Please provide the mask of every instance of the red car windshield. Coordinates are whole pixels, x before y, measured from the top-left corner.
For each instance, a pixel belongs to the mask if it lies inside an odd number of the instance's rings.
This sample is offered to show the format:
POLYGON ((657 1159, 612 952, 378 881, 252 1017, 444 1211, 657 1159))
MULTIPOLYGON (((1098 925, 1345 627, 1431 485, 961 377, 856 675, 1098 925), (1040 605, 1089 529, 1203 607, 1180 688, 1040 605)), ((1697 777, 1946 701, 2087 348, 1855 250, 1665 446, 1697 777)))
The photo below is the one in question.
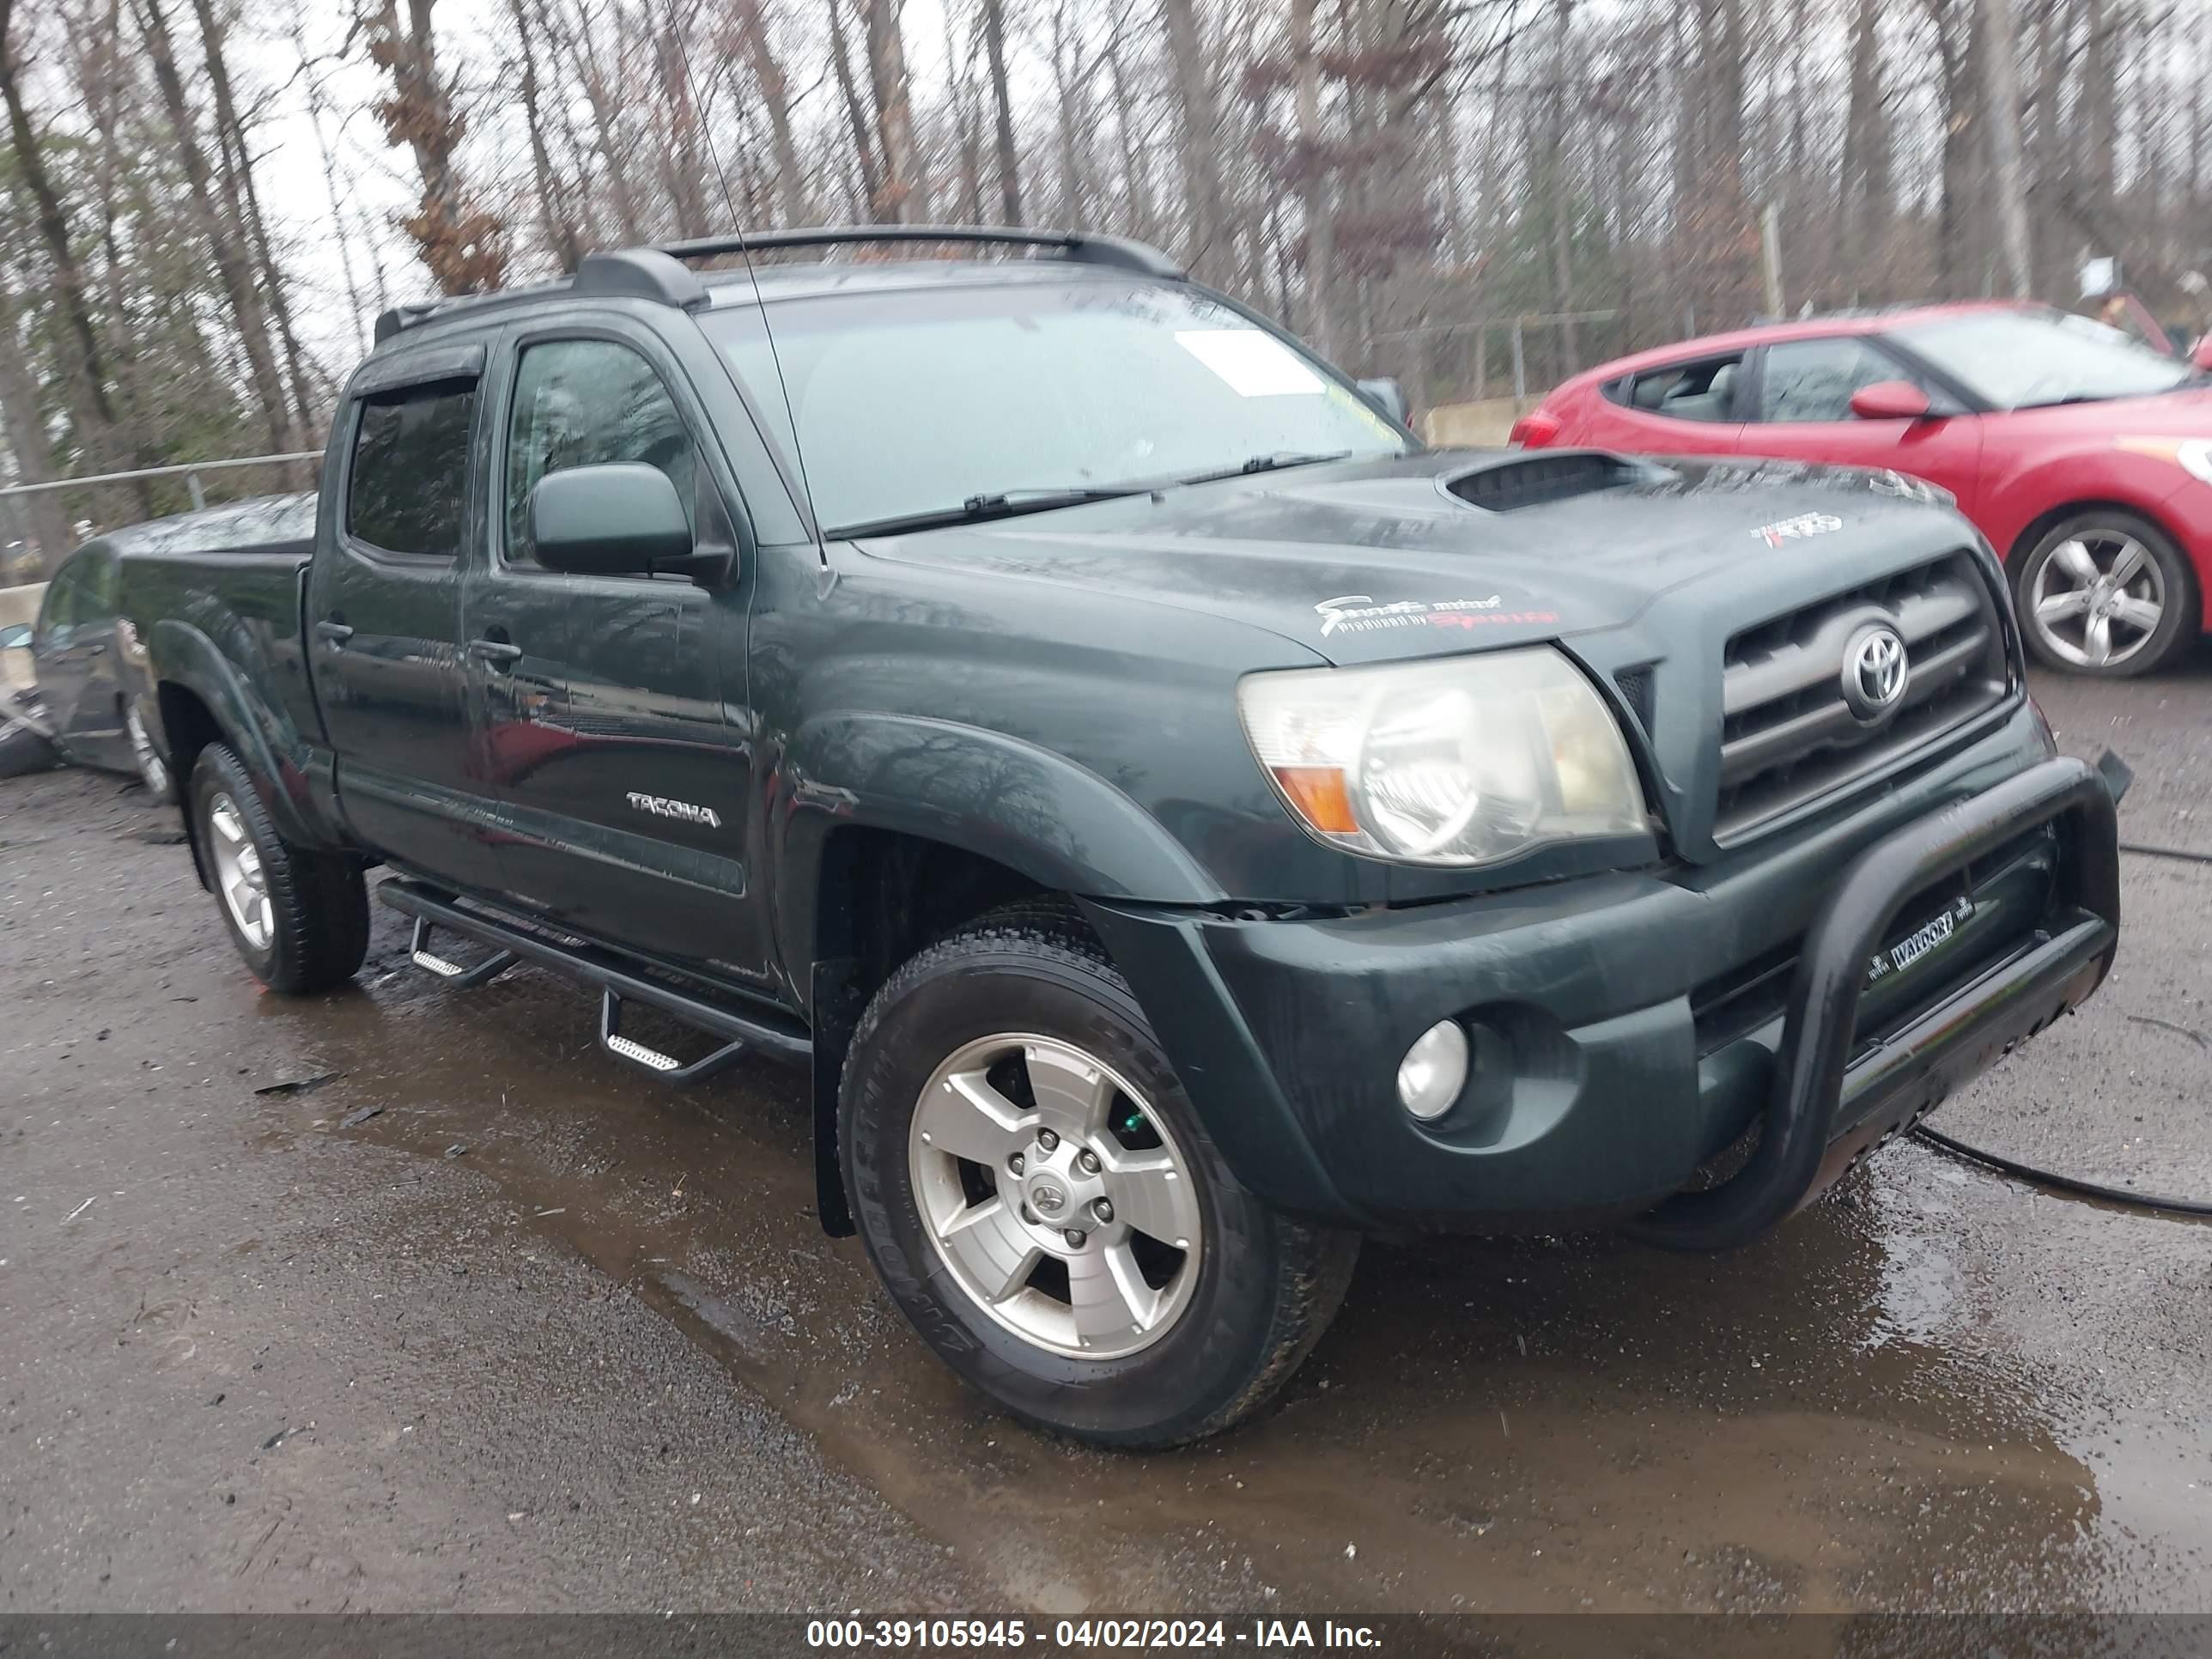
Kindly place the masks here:
POLYGON ((1893 336, 1994 408, 2008 410, 2162 393, 2203 379, 2190 365, 2160 354, 2092 319, 2052 313, 1985 311, 1949 316, 1896 328, 1893 336))

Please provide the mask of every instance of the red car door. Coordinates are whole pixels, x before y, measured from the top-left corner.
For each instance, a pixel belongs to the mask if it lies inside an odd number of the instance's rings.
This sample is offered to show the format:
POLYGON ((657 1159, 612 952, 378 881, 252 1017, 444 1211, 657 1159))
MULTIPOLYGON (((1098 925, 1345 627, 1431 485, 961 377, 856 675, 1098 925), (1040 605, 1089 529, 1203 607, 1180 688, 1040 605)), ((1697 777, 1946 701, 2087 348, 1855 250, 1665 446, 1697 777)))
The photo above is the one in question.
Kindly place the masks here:
POLYGON ((1555 441, 1655 455, 1724 455, 1737 453, 1743 417, 1744 354, 1738 352, 1700 356, 1620 376, 1583 399, 1583 419, 1562 431, 1555 441))
POLYGON ((1982 417, 1965 411, 1942 389, 1926 385, 1871 338, 1846 335, 1778 343, 1762 349, 1752 367, 1754 388, 1739 445, 1741 453, 1804 461, 1894 470, 1936 485, 1957 497, 1960 509, 1971 517, 1977 508, 1983 443, 1982 417), (1863 387, 1897 380, 1916 385, 1929 398, 1929 413, 1916 418, 1866 419, 1851 413, 1852 397, 1863 387))

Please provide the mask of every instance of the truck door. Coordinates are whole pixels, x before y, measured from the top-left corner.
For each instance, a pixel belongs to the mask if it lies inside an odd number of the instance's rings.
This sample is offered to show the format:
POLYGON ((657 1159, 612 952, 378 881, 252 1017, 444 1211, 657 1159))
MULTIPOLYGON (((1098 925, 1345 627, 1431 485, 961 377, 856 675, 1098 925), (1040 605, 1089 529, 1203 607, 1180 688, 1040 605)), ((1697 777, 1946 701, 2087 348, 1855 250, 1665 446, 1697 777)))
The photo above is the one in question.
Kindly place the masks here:
POLYGON ((66 756, 82 684, 82 660, 77 640, 93 555, 82 551, 64 562, 49 582, 33 635, 32 651, 34 682, 52 732, 66 756))
POLYGON ((743 629, 741 597, 674 576, 583 576, 550 572, 536 564, 529 538, 529 492, 547 474, 576 465, 642 461, 667 473, 688 506, 701 549, 733 544, 732 522, 700 449, 703 423, 681 369, 650 331, 613 319, 516 331, 502 349, 497 510, 490 516, 490 556, 471 575, 464 626, 484 763, 497 780, 507 885, 575 931, 752 977, 758 972, 747 914, 748 755, 729 740, 718 663, 720 631, 743 629))
POLYGON ((35 679, 53 733, 67 757, 80 763, 115 764, 111 740, 121 734, 114 688, 116 640, 113 619, 114 560, 103 544, 94 543, 75 554, 58 570, 44 598, 32 645, 35 679))
POLYGON ((462 558, 475 481, 470 458, 477 425, 482 343, 434 346, 375 359, 356 376, 332 428, 340 463, 328 470, 306 609, 313 685, 336 761, 340 805, 355 834, 395 865, 460 890, 496 890, 500 877, 483 810, 486 783, 472 771, 459 641, 462 558))

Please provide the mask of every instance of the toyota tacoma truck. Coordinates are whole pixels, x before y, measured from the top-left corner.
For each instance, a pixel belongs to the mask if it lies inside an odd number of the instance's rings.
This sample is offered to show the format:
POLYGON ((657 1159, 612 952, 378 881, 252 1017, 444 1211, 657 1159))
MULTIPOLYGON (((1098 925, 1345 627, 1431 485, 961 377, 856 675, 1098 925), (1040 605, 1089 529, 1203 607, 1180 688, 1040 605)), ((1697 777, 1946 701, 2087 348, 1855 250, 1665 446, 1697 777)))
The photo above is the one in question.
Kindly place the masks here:
POLYGON ((864 1246, 913 1328, 966 1381, 1029 1423, 1113 1447, 1164 1447, 1224 1428, 1279 1389, 1337 1310, 1363 1234, 1626 1226, 1659 1246, 1717 1250, 1753 1240, 2101 983, 2118 938, 2114 793, 2104 774, 2054 752, 1992 552, 1936 492, 1893 474, 1424 447, 1384 385, 1356 381, 1139 244, 1060 232, 867 228, 734 237, 592 255, 558 283, 389 312, 336 409, 312 549, 125 556, 125 601, 149 654, 160 752, 179 780, 194 862, 250 969, 279 993, 324 992, 356 972, 369 934, 366 872, 412 924, 414 962, 459 988, 530 962, 597 990, 605 1051, 655 1078, 689 1082, 754 1054, 810 1068, 820 1221, 864 1246))

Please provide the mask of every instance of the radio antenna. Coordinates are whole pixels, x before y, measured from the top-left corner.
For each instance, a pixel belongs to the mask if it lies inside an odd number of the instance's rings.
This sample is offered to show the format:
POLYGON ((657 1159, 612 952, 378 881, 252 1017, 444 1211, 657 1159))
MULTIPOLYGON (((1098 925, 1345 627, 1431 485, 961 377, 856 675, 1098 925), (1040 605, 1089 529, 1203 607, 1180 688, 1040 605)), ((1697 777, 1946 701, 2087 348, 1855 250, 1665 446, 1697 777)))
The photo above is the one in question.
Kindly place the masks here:
POLYGON ((815 507, 795 415, 755 264, 742 227, 742 218, 716 148, 690 56, 685 35, 678 25, 673 0, 666 7, 669 33, 675 46, 706 151, 730 216, 733 234, 753 294, 792 439, 793 454, 819 557, 826 569, 828 560, 821 523, 815 507))

